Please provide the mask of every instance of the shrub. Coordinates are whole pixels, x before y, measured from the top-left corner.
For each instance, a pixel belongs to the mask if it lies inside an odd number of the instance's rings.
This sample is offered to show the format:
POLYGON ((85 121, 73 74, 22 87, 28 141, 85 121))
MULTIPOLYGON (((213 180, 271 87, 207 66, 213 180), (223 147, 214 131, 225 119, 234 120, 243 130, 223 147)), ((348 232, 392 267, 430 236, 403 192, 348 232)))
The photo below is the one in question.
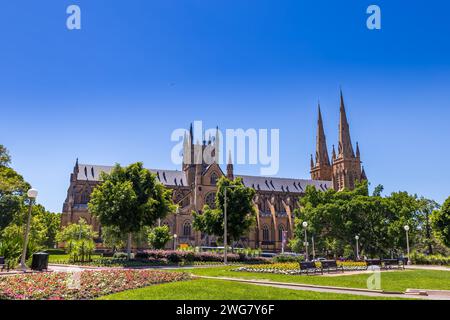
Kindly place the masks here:
POLYGON ((411 255, 411 260, 413 264, 437 265, 450 265, 450 257, 448 257, 441 255, 427 255, 429 256, 420 253, 414 252, 411 255))
POLYGON ((63 249, 56 249, 50 248, 43 251, 47 253, 50 255, 63 255, 65 254, 65 250, 63 249))
POLYGON ((276 256, 272 259, 274 263, 282 263, 297 262, 297 263, 304 260, 304 257, 302 256, 281 255, 279 255, 277 256, 276 256))
POLYGON ((170 231, 168 225, 163 225, 165 226, 156 227, 152 229, 151 230, 148 234, 147 236, 148 238, 148 242, 149 246, 155 249, 163 249, 167 243, 168 242, 170 241, 171 237, 170 231))
POLYGON ((126 259, 128 258, 128 254, 125 252, 115 252, 113 256, 114 259, 126 259))

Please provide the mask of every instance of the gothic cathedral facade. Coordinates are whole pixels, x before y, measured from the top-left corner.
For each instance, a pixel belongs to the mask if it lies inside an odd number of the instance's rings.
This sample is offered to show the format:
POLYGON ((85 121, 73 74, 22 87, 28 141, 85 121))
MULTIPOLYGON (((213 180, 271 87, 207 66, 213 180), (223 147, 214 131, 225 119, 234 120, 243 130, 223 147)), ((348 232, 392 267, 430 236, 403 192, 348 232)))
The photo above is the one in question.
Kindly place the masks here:
MULTIPOLYGON (((217 188, 216 184, 219 178, 224 175, 231 179, 240 177, 246 186, 255 189, 256 195, 253 201, 257 214, 257 222, 248 235, 241 238, 237 245, 239 247, 259 248, 265 251, 281 251, 284 234, 288 241, 293 236, 294 226, 294 211, 307 186, 311 185, 322 191, 332 188, 336 190, 353 189, 356 182, 367 179, 365 172, 361 165, 360 152, 358 142, 355 153, 352 145, 343 96, 341 91, 338 148, 337 154, 333 145, 331 160, 328 153, 320 105, 318 109, 318 120, 315 157, 311 156, 311 179, 282 178, 240 175, 236 174, 230 156, 225 173, 215 161, 208 165, 203 161, 186 161, 187 155, 193 160, 197 150, 212 149, 214 155, 217 141, 211 141, 194 144, 192 128, 184 141, 184 160, 181 170, 172 170, 150 169, 161 183, 173 190, 173 202, 179 204, 179 211, 170 215, 161 223, 168 226, 173 234, 177 234, 177 243, 192 246, 217 246, 217 239, 213 236, 203 234, 192 228, 192 210, 200 212, 205 204, 213 206, 217 188)), ((111 172, 113 167, 84 164, 79 164, 77 160, 73 171, 70 176, 70 183, 63 207, 62 226, 77 222, 81 217, 90 223, 99 234, 98 242, 101 247, 101 225, 89 212, 88 207, 91 191, 100 183, 100 172, 111 172)), ((174 244, 169 242, 167 247, 172 248, 174 244)))

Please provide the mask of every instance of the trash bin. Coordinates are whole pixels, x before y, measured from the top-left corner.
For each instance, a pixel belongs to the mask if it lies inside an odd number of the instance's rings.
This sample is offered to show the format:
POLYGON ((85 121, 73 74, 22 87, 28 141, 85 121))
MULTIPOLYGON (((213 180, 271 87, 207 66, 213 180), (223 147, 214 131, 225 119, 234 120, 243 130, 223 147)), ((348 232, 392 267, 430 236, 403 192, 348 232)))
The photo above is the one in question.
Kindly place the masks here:
POLYGON ((39 253, 34 253, 32 257, 32 262, 31 269, 34 270, 38 271, 47 270, 48 268, 48 254, 44 252, 37 252, 39 253))

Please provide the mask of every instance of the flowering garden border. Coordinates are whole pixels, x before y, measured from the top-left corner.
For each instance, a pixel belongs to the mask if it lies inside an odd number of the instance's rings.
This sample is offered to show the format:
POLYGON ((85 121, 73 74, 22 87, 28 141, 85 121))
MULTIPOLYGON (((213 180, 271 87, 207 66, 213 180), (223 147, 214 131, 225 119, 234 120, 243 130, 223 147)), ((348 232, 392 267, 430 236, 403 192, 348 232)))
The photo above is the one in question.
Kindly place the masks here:
MULTIPOLYGON (((289 262, 287 263, 259 264, 260 265, 246 265, 232 270, 234 271, 264 273, 284 274, 289 275, 299 275, 305 273, 299 267, 299 263, 289 262)), ((337 261, 338 266, 343 266, 345 271, 358 271, 367 269, 367 264, 364 262, 345 262, 337 261)), ((316 262, 316 267, 320 269, 320 262, 316 262)))
POLYGON ((191 278, 189 274, 181 272, 170 272, 150 270, 100 270, 98 271, 83 271, 76 273, 54 272, 16 275, 3 277, 0 277, 0 299, 9 300, 89 300, 102 296, 127 290, 139 288, 157 284, 179 281, 189 280, 191 278))

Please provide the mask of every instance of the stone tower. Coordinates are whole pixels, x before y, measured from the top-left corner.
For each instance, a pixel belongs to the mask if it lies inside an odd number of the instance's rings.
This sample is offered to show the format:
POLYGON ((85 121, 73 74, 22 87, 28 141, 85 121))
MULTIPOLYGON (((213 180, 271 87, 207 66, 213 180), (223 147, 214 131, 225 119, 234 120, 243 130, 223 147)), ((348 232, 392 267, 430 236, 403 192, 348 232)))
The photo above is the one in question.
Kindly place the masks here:
POLYGON ((362 170, 361 165, 359 145, 356 145, 356 155, 352 145, 346 113, 342 90, 340 93, 340 111, 338 151, 337 156, 333 146, 332 175, 333 186, 335 190, 354 189, 356 181, 360 181, 363 179, 367 179, 364 170, 362 170))
POLYGON ((322 117, 321 113, 320 104, 318 106, 318 124, 316 142, 316 148, 315 163, 312 154, 311 157, 311 179, 316 180, 321 180, 332 181, 332 169, 329 158, 324 130, 322 117))

